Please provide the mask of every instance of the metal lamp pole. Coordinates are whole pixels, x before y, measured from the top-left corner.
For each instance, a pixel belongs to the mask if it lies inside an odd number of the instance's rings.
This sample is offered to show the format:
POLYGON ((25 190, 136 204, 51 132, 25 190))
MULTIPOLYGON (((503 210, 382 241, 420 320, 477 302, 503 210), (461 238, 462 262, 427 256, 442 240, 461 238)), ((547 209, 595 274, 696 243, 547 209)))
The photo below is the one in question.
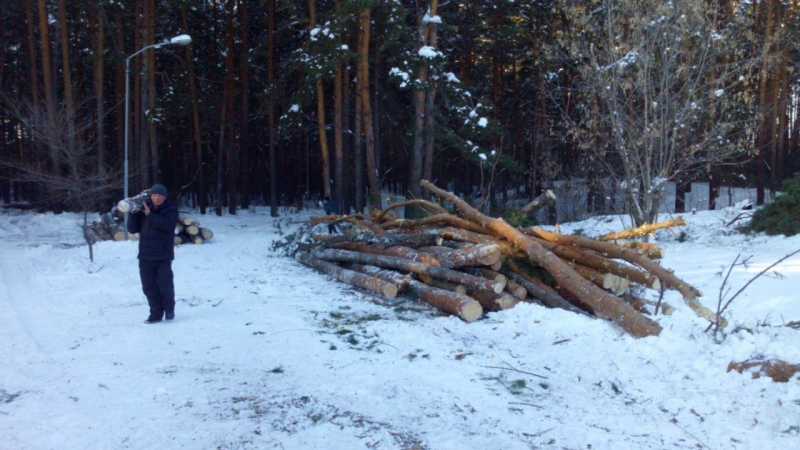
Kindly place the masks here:
MULTIPOLYGON (((150 48, 158 48, 167 45, 188 45, 193 41, 189 35, 183 34, 164 42, 147 46, 132 54, 126 60, 126 68, 125 72, 126 76, 125 87, 125 119, 124 154, 124 198, 129 198, 129 165, 128 161, 129 123, 129 88, 130 60, 137 55, 150 48)), ((128 238, 128 231, 127 227, 129 212, 126 212, 124 217, 125 237, 128 238)))

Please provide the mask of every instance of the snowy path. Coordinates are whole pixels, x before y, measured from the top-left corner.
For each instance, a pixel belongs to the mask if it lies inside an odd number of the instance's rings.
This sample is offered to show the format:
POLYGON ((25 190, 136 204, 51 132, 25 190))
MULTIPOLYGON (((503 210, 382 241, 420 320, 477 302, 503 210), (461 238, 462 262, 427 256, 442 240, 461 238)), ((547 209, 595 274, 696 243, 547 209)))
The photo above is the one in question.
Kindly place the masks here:
MULTIPOLYGON (((791 448, 799 437, 784 431, 800 425, 800 390, 795 383, 781 385, 725 372, 726 363, 758 352, 777 352, 787 342, 800 343, 793 330, 731 337, 726 345, 715 344, 700 332, 701 325, 684 308, 666 321, 661 337, 637 340, 624 336, 607 323, 525 304, 470 325, 404 300, 378 300, 353 291, 271 251, 277 230, 266 216, 246 213, 237 218, 202 217, 200 221, 216 232, 213 244, 179 247, 174 266, 178 302, 175 323, 141 324, 148 311, 139 287, 135 243, 100 243, 94 264, 89 263, 85 248, 13 245, 26 232, 39 244, 42 232, 24 228, 0 237, 0 390, 0 448, 50 449, 71 448, 103 449, 196 448, 251 449, 362 448, 394 449, 667 448, 791 448)), ((706 268, 686 257, 685 271, 714 287, 706 268)))

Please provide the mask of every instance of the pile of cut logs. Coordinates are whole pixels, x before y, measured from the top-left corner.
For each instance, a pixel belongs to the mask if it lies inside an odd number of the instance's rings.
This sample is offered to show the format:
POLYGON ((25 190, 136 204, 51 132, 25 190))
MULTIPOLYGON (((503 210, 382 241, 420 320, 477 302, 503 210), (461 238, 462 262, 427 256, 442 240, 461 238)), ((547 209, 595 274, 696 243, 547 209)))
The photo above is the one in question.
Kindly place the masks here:
MULTIPOLYGON (((83 228, 84 234, 88 242, 94 243, 99 241, 108 240, 121 241, 126 239, 123 223, 124 214, 120 212, 117 208, 113 208, 112 211, 101 214, 100 219, 96 219, 83 228)), ((129 233, 127 238, 134 241, 139 239, 139 234, 129 233)))
POLYGON ((185 243, 203 244, 207 240, 213 238, 213 232, 209 229, 201 227, 198 222, 194 221, 191 217, 186 216, 179 218, 176 228, 175 240, 175 244, 178 245, 185 243))
POLYGON ((689 307, 705 319, 726 327, 726 321, 698 302, 701 292, 655 261, 660 255, 660 248, 652 244, 618 243, 618 239, 631 238, 658 229, 686 224, 680 218, 594 239, 585 236, 565 235, 538 228, 514 228, 502 219, 486 216, 452 193, 447 192, 426 181, 422 181, 423 187, 454 207, 460 215, 452 214, 439 204, 422 200, 400 202, 369 215, 325 216, 311 218, 311 227, 321 223, 349 223, 351 228, 361 232, 332 235, 311 234, 312 244, 301 244, 294 256, 298 261, 340 280, 387 297, 403 293, 470 322, 480 318, 484 312, 511 308, 519 302, 535 303, 610 320, 635 337, 658 335, 662 328, 651 316, 659 311, 669 314, 673 309, 660 301, 649 300, 635 294, 645 289, 663 293, 664 288, 680 292, 689 307), (428 212, 426 217, 415 220, 398 219, 392 216, 392 210, 411 205, 428 212))

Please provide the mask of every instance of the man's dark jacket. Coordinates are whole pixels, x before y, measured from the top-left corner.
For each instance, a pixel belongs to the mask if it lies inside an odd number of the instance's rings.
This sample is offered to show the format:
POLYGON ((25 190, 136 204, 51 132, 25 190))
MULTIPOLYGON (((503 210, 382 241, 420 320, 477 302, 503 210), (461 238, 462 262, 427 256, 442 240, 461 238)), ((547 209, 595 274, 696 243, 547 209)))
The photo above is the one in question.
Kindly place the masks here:
POLYGON ((140 233, 138 259, 148 261, 162 261, 174 259, 174 232, 178 218, 178 209, 167 199, 158 209, 151 208, 151 212, 148 217, 142 212, 129 216, 128 231, 132 233, 140 233))

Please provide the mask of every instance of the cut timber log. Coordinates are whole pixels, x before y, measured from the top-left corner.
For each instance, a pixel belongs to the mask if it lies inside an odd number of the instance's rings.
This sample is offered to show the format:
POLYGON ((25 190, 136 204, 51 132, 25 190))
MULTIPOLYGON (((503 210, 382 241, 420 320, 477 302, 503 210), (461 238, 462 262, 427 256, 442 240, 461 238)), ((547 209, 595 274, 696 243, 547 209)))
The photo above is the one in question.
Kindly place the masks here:
POLYGON ((625 264, 576 248, 569 246, 556 244, 544 239, 532 238, 543 247, 567 261, 581 264, 598 270, 605 273, 611 273, 627 279, 633 282, 638 283, 646 287, 657 291, 661 289, 661 282, 658 277, 653 274, 625 264))
POLYGON ((412 248, 404 246, 398 245, 386 248, 379 246, 355 242, 342 242, 332 245, 332 248, 379 255, 391 256, 432 265, 440 265, 436 259, 429 255, 419 252, 412 248))
MULTIPOLYGON (((645 299, 629 293, 622 294, 622 298, 632 305, 635 308, 641 312, 650 314, 647 309, 647 305, 652 306, 655 310, 657 303, 653 301, 645 299)), ((665 315, 670 315, 676 310, 668 304, 662 303, 658 306, 660 306, 661 312, 665 315)))
POLYGON ((117 205, 117 209, 123 213, 130 213, 138 211, 142 209, 142 205, 149 197, 150 190, 148 189, 135 196, 124 199, 119 201, 117 205))
POLYGON ((193 219, 191 217, 185 216, 184 217, 180 217, 178 220, 179 223, 185 226, 188 226, 192 224, 193 223, 193 219))
POLYGON ((534 298, 539 300, 545 305, 551 308, 560 308, 577 314, 588 315, 586 312, 568 302, 554 290, 539 280, 516 272, 508 272, 507 276, 512 280, 519 283, 527 289, 529 294, 534 298))
POLYGON ((530 216, 538 210, 546 206, 555 204, 557 197, 552 191, 548 189, 532 201, 521 208, 519 212, 526 215, 530 216))
POLYGON ((199 234, 200 226, 199 228, 199 223, 195 222, 193 222, 189 225, 185 226, 185 227, 184 231, 188 234, 194 236, 199 234))
POLYGON ((126 240, 125 233, 126 235, 125 231, 119 230, 115 232, 114 232, 112 236, 113 240, 116 241, 122 241, 126 240))
POLYGON ((461 249, 450 249, 434 252, 433 255, 439 262, 441 266, 453 269, 455 268, 485 266, 492 266, 498 263, 502 257, 500 246, 492 244, 480 244, 461 249))
POLYGON ((485 310, 496 311, 513 308, 520 300, 520 299, 509 294, 505 293, 498 294, 493 292, 474 290, 467 289, 467 295, 478 301, 485 310))
POLYGON ((420 280, 426 284, 437 288, 453 292, 466 295, 467 291, 466 287, 463 285, 453 283, 436 278, 428 276, 420 275, 420 280))
POLYGON ((626 279, 610 273, 603 273, 593 268, 581 265, 582 264, 569 263, 572 268, 582 276, 596 285, 612 292, 616 295, 619 295, 625 291, 630 285, 630 281, 626 279))
POLYGON ((435 244, 437 239, 436 235, 429 235, 418 233, 414 234, 404 233, 386 233, 382 235, 373 235, 362 233, 351 235, 332 235, 326 234, 322 235, 312 234, 311 236, 313 240, 323 241, 326 247, 331 247, 338 243, 345 242, 350 242, 367 243, 378 246, 386 247, 396 245, 403 245, 408 247, 417 248, 423 246, 435 244))
POLYGON ((659 229, 663 229, 678 226, 683 226, 687 224, 681 215, 676 218, 653 224, 645 224, 633 229, 628 230, 621 232, 617 232, 609 233, 596 239, 602 241, 607 241, 621 239, 628 239, 649 234, 659 229))
POLYGON ((107 212, 101 215, 101 221, 103 224, 112 234, 118 230, 122 226, 117 221, 112 214, 107 212))
MULTIPOLYGON (((666 287, 674 289, 681 293, 687 305, 699 316, 717 324, 717 318, 716 314, 696 300, 703 295, 699 290, 680 279, 670 271, 633 250, 620 247, 607 242, 603 242, 581 236, 567 235, 562 235, 535 228, 529 228, 524 231, 553 243, 571 245, 593 250, 608 257, 623 259, 644 269, 664 281, 666 287)), ((727 326, 727 321, 720 317, 718 322, 722 328, 727 326)))
POLYGON ((508 279, 507 279, 506 275, 491 269, 483 268, 469 268, 465 270, 466 272, 477 276, 481 276, 488 279, 498 282, 507 283, 508 279))
POLYGON ((504 284, 445 268, 389 256, 370 254, 336 249, 316 250, 313 256, 320 259, 370 265, 399 270, 403 270, 420 274, 425 274, 463 285, 473 289, 492 291, 499 293, 503 291, 504 284))
POLYGON ((306 252, 298 252, 295 256, 296 260, 310 267, 312 267, 333 277, 343 282, 377 293, 386 297, 392 298, 397 295, 398 289, 396 285, 369 275, 342 268, 330 262, 318 259, 306 252))
POLYGON ((651 259, 662 259, 664 255, 663 247, 655 243, 634 241, 629 241, 627 242, 617 242, 617 245, 622 247, 631 249, 651 259))
POLYGON ((412 200, 409 200, 393 204, 381 211, 377 213, 374 219, 374 223, 380 223, 384 216, 392 210, 398 208, 413 205, 417 205, 436 214, 446 214, 448 210, 437 204, 421 199, 416 199, 412 200))
POLYGON ((469 269, 465 269, 466 272, 477 276, 481 276, 497 282, 505 283, 505 291, 515 297, 522 299, 526 298, 528 294, 527 289, 515 282, 507 278, 507 276, 495 270, 487 268, 473 268, 469 269))
POLYGON ((383 223, 381 226, 385 229, 398 228, 405 229, 416 228, 420 226, 433 224, 444 223, 449 224, 462 229, 479 233, 483 233, 487 231, 485 228, 477 224, 450 214, 437 214, 419 220, 399 219, 383 223))
POLYGON ((525 299, 529 293, 525 287, 513 280, 508 280, 506 286, 506 291, 515 297, 521 299, 525 299))
POLYGON ((472 322, 481 317, 483 310, 480 304, 475 300, 465 295, 429 286, 410 277, 390 270, 386 270, 374 266, 353 264, 349 267, 380 279, 396 284, 405 288, 412 294, 421 300, 440 310, 457 316, 467 322, 472 322))
POLYGON ((558 257, 544 248, 538 243, 501 219, 495 219, 483 214, 455 195, 442 190, 426 180, 422 180, 421 186, 455 205, 457 209, 474 222, 482 225, 507 239, 518 248, 526 252, 531 263, 542 267, 550 273, 559 285, 593 308, 597 316, 613 321, 634 337, 652 336, 660 334, 662 328, 659 324, 640 314, 633 307, 584 279, 558 257))
POLYGON ((213 233, 210 229, 200 227, 199 232, 200 236, 205 240, 207 240, 213 238, 214 234, 213 233))

